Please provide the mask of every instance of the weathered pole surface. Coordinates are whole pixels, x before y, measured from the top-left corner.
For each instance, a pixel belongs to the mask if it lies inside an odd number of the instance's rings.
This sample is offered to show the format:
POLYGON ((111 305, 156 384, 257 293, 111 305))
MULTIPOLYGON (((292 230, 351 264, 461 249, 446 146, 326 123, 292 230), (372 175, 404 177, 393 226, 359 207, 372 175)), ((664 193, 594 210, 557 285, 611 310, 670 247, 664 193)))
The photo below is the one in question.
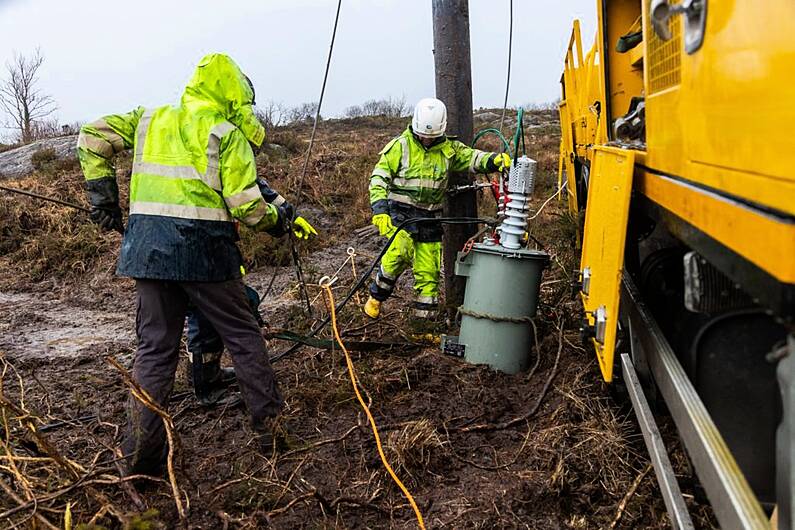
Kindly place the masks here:
MULTIPOLYGON (((455 136, 469 146, 473 137, 472 93, 469 18, 468 0, 432 0, 434 50, 436 97, 445 103, 448 113, 447 134, 455 136)), ((446 302, 447 309, 454 309, 463 303, 465 279, 454 275, 456 254, 477 231, 477 225, 446 225, 444 229, 443 255, 444 259, 446 302)), ((477 213, 476 195, 473 191, 458 194, 445 200, 444 215, 454 217, 475 217, 477 213)), ((473 179, 469 173, 450 174, 449 187, 471 184, 473 179)))

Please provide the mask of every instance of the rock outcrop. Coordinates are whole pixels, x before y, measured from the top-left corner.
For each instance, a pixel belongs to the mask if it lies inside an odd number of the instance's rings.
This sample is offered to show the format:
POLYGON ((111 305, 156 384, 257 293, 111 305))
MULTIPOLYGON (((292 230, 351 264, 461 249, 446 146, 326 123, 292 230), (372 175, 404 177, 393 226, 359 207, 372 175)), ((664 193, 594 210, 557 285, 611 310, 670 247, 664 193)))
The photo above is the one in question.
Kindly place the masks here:
POLYGON ((31 161, 32 156, 37 152, 46 149, 53 149, 57 160, 75 159, 76 155, 77 135, 59 137, 39 140, 29 144, 0 153, 0 177, 20 177, 29 174, 35 170, 31 161))

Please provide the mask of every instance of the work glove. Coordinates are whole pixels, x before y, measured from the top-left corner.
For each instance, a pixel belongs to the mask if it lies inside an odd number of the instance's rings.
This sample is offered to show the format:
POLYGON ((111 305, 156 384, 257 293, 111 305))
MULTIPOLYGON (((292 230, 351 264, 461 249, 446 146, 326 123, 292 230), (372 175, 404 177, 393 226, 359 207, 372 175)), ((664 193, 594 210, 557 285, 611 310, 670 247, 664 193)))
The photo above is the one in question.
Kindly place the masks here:
POLYGON ((511 164, 511 160, 510 156, 506 153, 499 153, 491 160, 496 170, 501 172, 506 171, 510 168, 511 164))
POLYGON ((112 206, 92 206, 90 212, 90 217, 92 221, 100 226, 104 231, 116 231, 123 234, 124 228, 122 218, 122 212, 118 205, 112 206))
POLYGON ((395 228, 392 222, 390 215, 382 213, 373 215, 372 220, 372 224, 378 228, 380 235, 388 238, 391 237, 395 230, 395 228))
POLYGON ((311 236, 317 235, 318 233, 315 229, 306 219, 301 216, 298 216, 293 220, 292 225, 294 235, 299 239, 307 240, 311 236))

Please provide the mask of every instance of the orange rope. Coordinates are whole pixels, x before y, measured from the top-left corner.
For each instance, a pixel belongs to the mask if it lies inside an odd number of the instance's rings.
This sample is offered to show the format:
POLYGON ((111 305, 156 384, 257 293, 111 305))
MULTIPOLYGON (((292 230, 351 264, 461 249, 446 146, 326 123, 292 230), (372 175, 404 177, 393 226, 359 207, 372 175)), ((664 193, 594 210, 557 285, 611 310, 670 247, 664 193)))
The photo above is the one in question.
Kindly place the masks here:
POLYGON ((372 415, 368 407, 365 403, 359 391, 353 364, 349 353, 341 339, 336 320, 335 303, 330 282, 326 277, 320 281, 321 287, 325 290, 329 300, 329 304, 331 315, 331 321, 334 334, 337 341, 345 355, 349 375, 357 398, 368 419, 374 435, 381 461, 392 478, 404 494, 414 511, 420 529, 425 530, 424 520, 420 511, 412 495, 397 476, 388 462, 384 453, 376 424, 372 415))

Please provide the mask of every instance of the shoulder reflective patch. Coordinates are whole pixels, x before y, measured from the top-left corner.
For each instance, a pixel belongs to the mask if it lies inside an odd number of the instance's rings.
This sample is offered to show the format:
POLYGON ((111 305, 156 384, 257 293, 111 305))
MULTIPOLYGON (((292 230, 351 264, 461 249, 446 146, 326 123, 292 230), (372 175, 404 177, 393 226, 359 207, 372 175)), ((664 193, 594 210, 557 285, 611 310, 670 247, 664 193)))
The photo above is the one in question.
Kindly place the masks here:
POLYGON ((394 145, 398 140, 401 137, 395 137, 387 143, 385 147, 380 151, 379 150, 379 154, 384 154, 388 152, 394 145))
POLYGON ((398 138, 399 145, 401 146, 401 159, 397 174, 402 177, 406 175, 410 167, 410 149, 408 139, 402 136, 398 138))
POLYGON ((220 157, 219 153, 221 139, 236 128, 233 124, 225 121, 215 125, 211 130, 209 134, 206 154, 207 158, 207 167, 203 175, 193 166, 176 166, 143 161, 143 150, 153 110, 147 109, 139 122, 133 166, 133 174, 143 173, 166 177, 184 179, 200 179, 211 188, 219 193, 223 189, 220 180, 220 157))
POLYGON ((223 121, 212 128, 209 135, 206 155, 207 157, 207 167, 202 180, 213 189, 217 191, 221 191, 222 187, 220 180, 220 156, 219 152, 221 139, 227 134, 236 129, 234 125, 227 121, 223 121))
POLYGON ((150 122, 155 109, 145 109, 140 120, 139 120, 134 150, 134 162, 142 162, 145 143, 146 138, 150 122))

